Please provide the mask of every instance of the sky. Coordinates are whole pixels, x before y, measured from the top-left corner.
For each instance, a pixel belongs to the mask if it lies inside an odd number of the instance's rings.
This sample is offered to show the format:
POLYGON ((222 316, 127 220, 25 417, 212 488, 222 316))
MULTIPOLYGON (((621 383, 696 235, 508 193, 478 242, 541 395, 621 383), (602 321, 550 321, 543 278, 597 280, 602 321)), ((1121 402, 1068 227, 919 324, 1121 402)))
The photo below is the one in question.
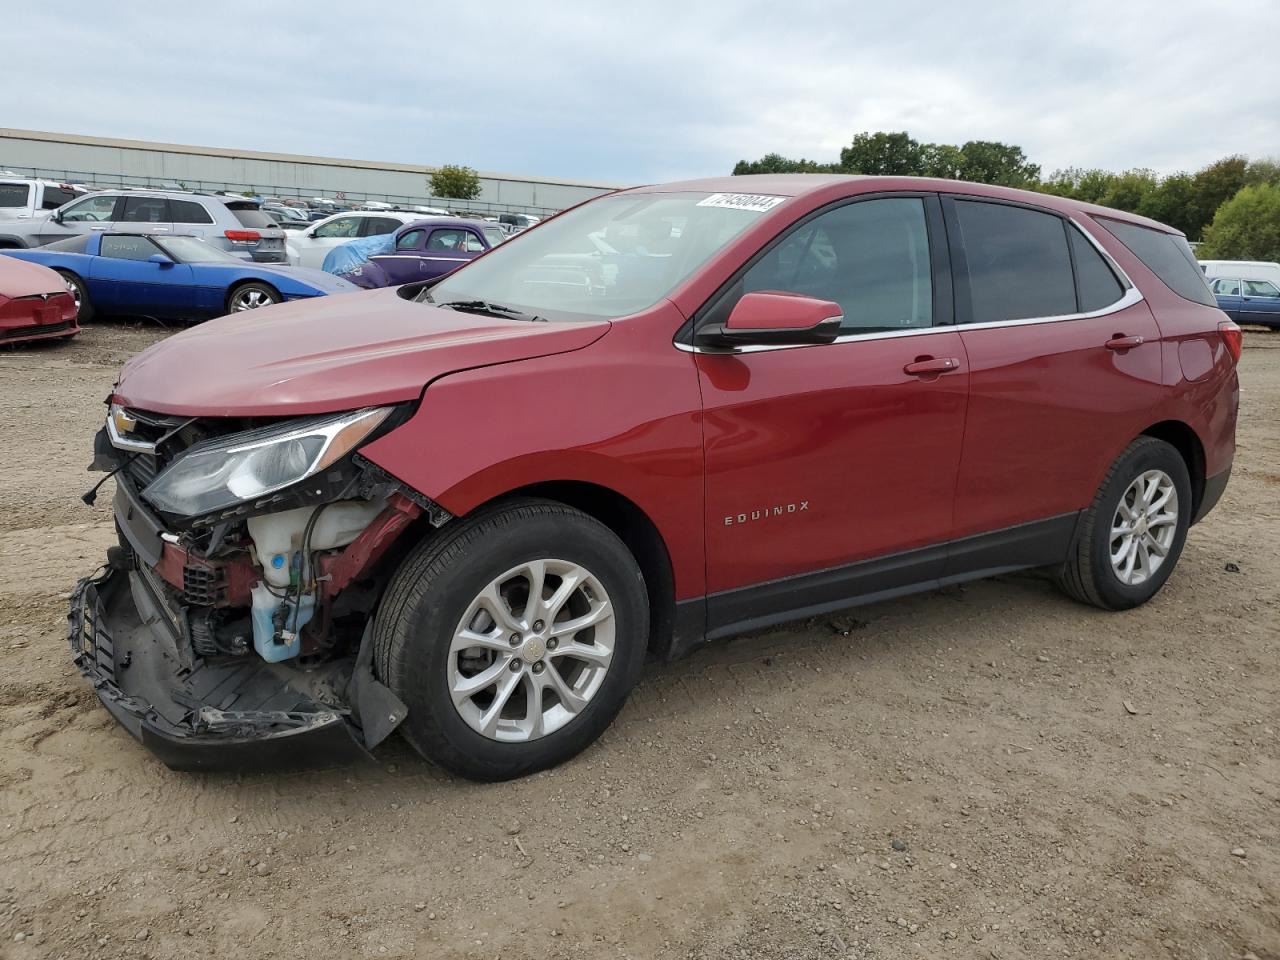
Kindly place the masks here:
POLYGON ((708 0, 576 3, 299 0, 144 3, 62 0, 9 7, 4 14, 6 81, 0 88, 0 127, 427 165, 459 163, 484 171, 584 179, 620 185, 728 173, 736 161, 774 152, 828 162, 860 131, 905 130, 919 141, 958 143, 979 138, 1017 144, 1047 173, 1066 166, 1192 170, 1230 154, 1280 156, 1279 0, 1015 0, 725 3, 708 0))

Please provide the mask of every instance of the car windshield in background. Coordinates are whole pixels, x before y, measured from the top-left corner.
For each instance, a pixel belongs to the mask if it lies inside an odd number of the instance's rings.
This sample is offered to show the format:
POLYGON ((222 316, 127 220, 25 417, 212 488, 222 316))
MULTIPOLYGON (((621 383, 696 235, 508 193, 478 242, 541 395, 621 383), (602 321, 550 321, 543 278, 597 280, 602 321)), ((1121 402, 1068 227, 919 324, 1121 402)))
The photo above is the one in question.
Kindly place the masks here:
POLYGON ((157 243, 177 261, 185 263, 231 263, 243 266, 244 261, 195 237, 179 236, 172 236, 163 238, 155 238, 157 243))
POLYGON ((423 293, 420 300, 436 303, 481 301, 513 307, 522 312, 556 319, 620 317, 646 309, 670 293, 697 268, 783 198, 680 192, 612 195, 595 200, 567 212, 512 242, 508 241, 423 293))
POLYGON ((0 183, 0 207, 26 207, 29 201, 31 187, 27 184, 13 183, 0 183))
POLYGON ((256 205, 248 204, 227 204, 228 208, 243 227, 257 229, 266 228, 270 229, 277 228, 278 224, 270 216, 259 209, 256 205))

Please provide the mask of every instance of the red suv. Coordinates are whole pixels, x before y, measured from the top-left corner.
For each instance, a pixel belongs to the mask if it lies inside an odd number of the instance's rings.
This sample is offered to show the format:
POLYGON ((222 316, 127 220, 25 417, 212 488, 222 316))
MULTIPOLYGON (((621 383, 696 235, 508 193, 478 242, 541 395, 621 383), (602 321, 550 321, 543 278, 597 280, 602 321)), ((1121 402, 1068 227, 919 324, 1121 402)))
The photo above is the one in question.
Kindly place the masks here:
POLYGON ((621 709, 647 654, 672 658, 705 641, 778 622, 1023 568, 1049 568, 1076 599, 1115 611, 1147 602, 1172 574, 1189 527, 1214 507, 1228 480, 1234 448, 1241 332, 1218 310, 1181 234, 1139 217, 1032 193, 948 181, 827 176, 726 177, 610 193, 558 215, 441 280, 228 317, 167 338, 125 365, 96 445, 95 467, 117 473, 114 512, 121 537, 103 572, 74 591, 70 638, 77 662, 116 718, 175 769, 329 759, 366 752, 397 728, 424 756, 468 778, 507 779, 565 760, 592 743, 621 709))

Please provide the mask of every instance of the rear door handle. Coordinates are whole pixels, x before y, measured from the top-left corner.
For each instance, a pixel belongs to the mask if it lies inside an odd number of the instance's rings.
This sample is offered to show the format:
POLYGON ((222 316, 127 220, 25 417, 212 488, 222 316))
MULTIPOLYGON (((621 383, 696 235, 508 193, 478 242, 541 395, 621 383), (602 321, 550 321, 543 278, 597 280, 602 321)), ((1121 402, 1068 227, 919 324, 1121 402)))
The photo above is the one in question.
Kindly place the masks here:
POLYGON ((1106 348, 1112 350, 1127 350, 1144 344, 1144 338, 1140 336, 1134 336, 1116 335, 1104 343, 1106 348))
POLYGON ((954 358, 943 358, 921 357, 916 360, 905 365, 903 369, 906 374, 914 376, 929 376, 953 371, 959 369, 959 361, 954 358))

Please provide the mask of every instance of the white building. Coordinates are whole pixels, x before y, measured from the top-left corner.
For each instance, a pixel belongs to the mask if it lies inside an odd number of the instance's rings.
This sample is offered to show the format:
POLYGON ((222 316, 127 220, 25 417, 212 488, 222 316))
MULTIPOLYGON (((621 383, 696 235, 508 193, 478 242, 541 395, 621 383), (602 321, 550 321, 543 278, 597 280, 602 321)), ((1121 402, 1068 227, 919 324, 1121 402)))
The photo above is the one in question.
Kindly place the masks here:
MULTIPOLYGON (((158 186, 178 184, 187 189, 244 191, 286 197, 330 197, 356 203, 367 200, 420 204, 435 199, 447 206, 447 201, 429 196, 428 178, 435 168, 429 166, 261 152, 0 128, 0 171, 101 186, 158 186)), ((622 186, 588 181, 481 172, 481 199, 466 204, 470 209, 538 213, 552 212, 622 186)))

